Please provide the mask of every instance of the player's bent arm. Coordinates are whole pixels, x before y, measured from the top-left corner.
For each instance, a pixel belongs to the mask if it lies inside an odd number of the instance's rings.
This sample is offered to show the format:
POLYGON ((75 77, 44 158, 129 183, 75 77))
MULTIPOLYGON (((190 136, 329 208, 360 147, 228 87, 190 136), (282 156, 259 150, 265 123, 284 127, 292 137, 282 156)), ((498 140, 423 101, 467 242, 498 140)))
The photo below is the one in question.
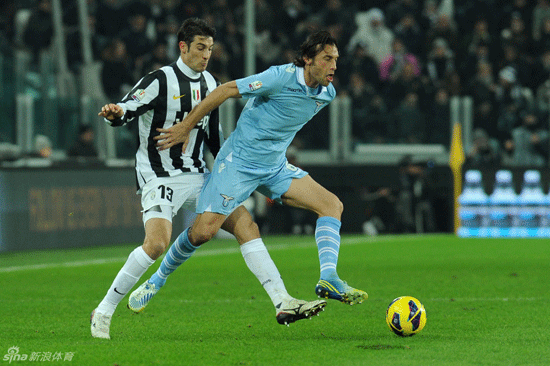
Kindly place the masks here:
POLYGON ((170 137, 172 140, 170 144, 171 145, 184 142, 190 132, 203 117, 222 104, 226 100, 230 98, 237 98, 241 97, 237 85, 235 81, 231 81, 221 85, 215 89, 190 112, 183 121, 167 129, 158 129, 162 134, 155 137, 156 140, 164 140, 170 137))

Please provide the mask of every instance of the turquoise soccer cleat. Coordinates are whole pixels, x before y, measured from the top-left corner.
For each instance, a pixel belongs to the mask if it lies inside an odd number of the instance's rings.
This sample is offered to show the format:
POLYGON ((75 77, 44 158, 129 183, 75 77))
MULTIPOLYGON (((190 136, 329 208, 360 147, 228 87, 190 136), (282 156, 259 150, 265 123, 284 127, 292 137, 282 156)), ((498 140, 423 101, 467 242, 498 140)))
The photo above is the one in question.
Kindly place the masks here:
POLYGON ((321 298, 332 299, 337 300, 350 305, 359 304, 368 298, 368 294, 364 291, 349 286, 346 282, 339 279, 331 280, 325 280, 321 279, 316 286, 315 289, 316 294, 321 298))

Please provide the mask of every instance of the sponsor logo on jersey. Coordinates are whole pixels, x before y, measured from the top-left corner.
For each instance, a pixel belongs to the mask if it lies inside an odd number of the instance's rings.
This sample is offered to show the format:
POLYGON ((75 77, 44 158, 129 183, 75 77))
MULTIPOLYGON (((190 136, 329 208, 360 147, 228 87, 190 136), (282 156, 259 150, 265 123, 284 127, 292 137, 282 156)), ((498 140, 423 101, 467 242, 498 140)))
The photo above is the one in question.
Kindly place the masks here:
POLYGON ((145 96, 145 90, 143 89, 138 89, 132 96, 132 100, 133 98, 136 102, 140 102, 145 96))
POLYGON ((262 86, 263 85, 261 81, 257 80, 259 81, 255 81, 249 84, 249 87, 250 91, 254 91, 260 89, 262 86))
POLYGON ((287 90, 293 92, 302 92, 302 89, 296 88, 294 88, 286 87, 287 90))
POLYGON ((185 96, 185 94, 179 96, 173 95, 173 99, 176 100, 181 98, 185 96))

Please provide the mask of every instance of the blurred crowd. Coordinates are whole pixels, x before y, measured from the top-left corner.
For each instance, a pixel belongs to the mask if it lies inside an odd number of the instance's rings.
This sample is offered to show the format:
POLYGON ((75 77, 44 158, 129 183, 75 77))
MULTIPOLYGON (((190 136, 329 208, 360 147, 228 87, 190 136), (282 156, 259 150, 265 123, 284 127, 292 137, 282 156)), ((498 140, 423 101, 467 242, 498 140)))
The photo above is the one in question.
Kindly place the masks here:
MULTIPOLYGON (((261 71, 272 65, 291 62, 299 45, 312 30, 326 28, 339 40, 340 58, 334 83, 339 94, 349 94, 353 104, 353 137, 358 143, 438 143, 448 147, 450 142, 450 97, 470 95, 473 99, 473 145, 467 153, 467 165, 478 166, 499 164, 541 166, 548 164, 548 125, 550 106, 550 0, 403 0, 381 1, 323 0, 256 0, 256 71, 261 71)), ((223 82, 244 76, 244 0, 88 0, 94 58, 103 62, 102 83, 105 93, 110 100, 118 100, 143 74, 174 61, 178 55, 176 33, 182 21, 189 17, 202 17, 217 28, 216 45, 208 69, 223 82)), ((51 0, 3 0, 0 6, 0 47, 4 53, 15 47, 27 47, 35 54, 52 43, 51 0), (16 15, 24 7, 32 10, 24 30, 16 41, 16 15)), ((82 62, 79 31, 77 1, 62 0, 69 66, 76 73, 82 62)))

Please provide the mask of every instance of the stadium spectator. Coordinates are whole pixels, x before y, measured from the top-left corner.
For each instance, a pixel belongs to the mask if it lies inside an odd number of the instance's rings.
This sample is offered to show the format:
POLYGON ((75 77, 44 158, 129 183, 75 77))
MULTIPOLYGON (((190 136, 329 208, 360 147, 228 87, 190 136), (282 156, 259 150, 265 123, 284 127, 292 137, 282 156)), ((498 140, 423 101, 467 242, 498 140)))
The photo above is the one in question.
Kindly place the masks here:
POLYGON ((550 113, 550 79, 548 79, 543 83, 541 84, 537 90, 536 95, 536 108, 542 112, 546 113, 550 113))
POLYGON ((350 75, 353 73, 358 72, 363 74, 365 82, 369 84, 377 90, 380 90, 379 66, 369 52, 368 45, 360 43, 356 45, 352 52, 342 56, 341 63, 339 70, 340 79, 347 85, 349 85, 350 79, 350 75))
POLYGON ((426 118, 426 128, 427 138, 425 142, 429 143, 440 144, 449 149, 450 145, 451 128, 450 123, 450 107, 449 94, 446 89, 442 88, 436 91, 435 96, 433 101, 428 109, 428 118, 426 118))
POLYGON ((413 92, 409 92, 399 106, 393 113, 392 118, 393 122, 390 129, 390 134, 393 135, 394 141, 400 143, 417 144, 426 142, 425 117, 419 106, 419 96, 413 92))
POLYGON ((493 62, 493 59, 499 54, 499 46, 498 37, 494 37, 491 35, 488 22, 486 18, 481 18, 476 21, 472 32, 467 33, 463 39, 459 50, 460 54, 458 60, 460 67, 460 71, 463 78, 470 78, 471 75, 476 72, 477 65, 479 61, 493 62))
POLYGON ((424 0, 424 6, 420 15, 421 20, 420 21, 421 28, 428 30, 433 28, 436 24, 439 17, 439 12, 437 6, 437 2, 434 0, 424 0))
POLYGON ((126 45, 121 39, 114 39, 102 52, 102 59, 103 63, 102 72, 102 83, 103 89, 107 97, 112 100, 118 100, 133 83, 134 79, 130 72, 131 68, 131 61, 127 54, 126 45))
POLYGON ((533 14, 535 6, 535 1, 531 0, 509 0, 504 3, 501 11, 494 11, 495 16, 499 16, 497 27, 499 28, 493 30, 501 29, 501 30, 507 27, 510 23, 510 19, 512 18, 512 14, 519 14, 524 22, 527 33, 531 38, 533 34, 533 14))
POLYGON ((506 150, 512 153, 512 164, 516 166, 533 167, 542 167, 546 165, 548 153, 548 146, 549 136, 548 129, 543 127, 540 123, 539 113, 534 110, 527 110, 521 114, 521 125, 513 129, 511 140, 506 141, 506 150))
POLYGON ((36 62, 41 51, 48 49, 52 43, 53 35, 52 8, 51 0, 39 0, 32 12, 27 22, 24 32, 24 43, 32 53, 36 62))
POLYGON ((528 107, 528 102, 523 92, 523 89, 517 80, 515 68, 508 66, 499 71, 499 81, 495 89, 496 103, 496 108, 498 113, 497 126, 497 137, 502 144, 511 138, 510 132, 515 128, 519 121, 519 113, 528 107))
POLYGON ((68 156, 71 157, 98 158, 98 154, 95 145, 95 135, 92 126, 86 125, 80 125, 79 128, 77 140, 75 142, 68 150, 68 156))
POLYGON ((474 52, 469 52, 463 55, 463 59, 461 62, 459 70, 461 76, 465 83, 468 83, 473 74, 476 74, 480 63, 489 64, 493 64, 492 60, 496 52, 492 54, 488 45, 483 43, 476 44, 474 52))
POLYGON ((403 40, 406 48, 413 54, 420 56, 423 54, 424 50, 423 40, 425 36, 414 15, 414 13, 406 13, 401 19, 395 28, 395 36, 396 36, 403 40))
POLYGON ((35 136, 34 141, 34 150, 30 156, 39 158, 50 159, 53 151, 53 146, 50 138, 44 135, 39 134, 35 136))
POLYGON ((131 62, 131 70, 135 70, 136 74, 143 70, 144 64, 153 47, 153 43, 147 34, 147 16, 145 7, 140 7, 140 12, 131 13, 129 20, 129 27, 122 32, 121 31, 120 37, 126 45, 126 50, 131 62))
POLYGON ((383 98, 379 95, 370 83, 367 83, 362 73, 358 72, 353 72, 350 77, 348 93, 352 101, 352 134, 353 138, 356 142, 369 143, 380 143, 385 141, 387 136, 387 123, 388 119, 386 116, 387 110, 383 98))
POLYGON ((144 61, 142 70, 141 74, 146 74, 152 71, 156 70, 165 65, 169 63, 170 59, 168 56, 167 44, 161 42, 157 42, 153 47, 153 51, 145 57, 148 57, 144 61))
POLYGON ((457 26, 449 15, 445 14, 440 14, 437 19, 437 21, 434 26, 427 31, 426 38, 426 45, 428 46, 434 44, 438 40, 442 39, 446 41, 447 48, 455 52, 457 51, 459 46, 457 26))
POLYGON ((466 94, 472 96, 474 105, 474 120, 473 122, 474 128, 481 128, 493 137, 497 135, 496 121, 494 115, 495 92, 497 87, 494 80, 492 65, 488 62, 484 61, 480 61, 477 65, 477 72, 471 79, 467 81, 466 90, 466 94))
POLYGON ((386 9, 387 19, 386 24, 392 29, 396 29, 398 24, 408 15, 417 14, 419 6, 416 0, 394 0, 387 5, 386 9))
POLYGON ((120 33, 124 30, 127 25, 128 13, 124 3, 122 0, 97 0, 96 16, 97 22, 97 30, 99 34, 110 40, 119 37, 120 33))
POLYGON ((408 52, 403 42, 400 38, 397 37, 393 39, 391 53, 380 63, 380 81, 387 81, 389 80, 394 81, 400 77, 403 71, 405 64, 411 64, 414 70, 414 76, 420 76, 420 68, 418 60, 416 56, 408 52))
POLYGON ((536 51, 535 56, 540 56, 545 52, 550 50, 550 17, 546 17, 548 18, 544 18, 541 29, 541 33, 539 39, 535 43, 535 49, 536 51))
POLYGON ((416 94, 420 100, 420 104, 427 107, 427 98, 432 92, 433 85, 431 84, 430 79, 422 75, 417 75, 414 64, 408 63, 405 63, 402 71, 398 78, 394 80, 391 80, 384 85, 384 95, 388 105, 399 106, 402 102, 407 94, 412 93, 416 94))
POLYGON ((471 149, 466 152, 466 156, 465 169, 478 168, 490 168, 501 165, 502 160, 499 141, 494 138, 491 138, 483 128, 476 128, 473 132, 473 143, 471 149))
POLYGON ((541 31, 543 24, 544 19, 550 17, 550 2, 547 0, 537 0, 537 4, 533 11, 533 25, 532 23, 533 38, 536 42, 540 39, 541 35, 541 31))
POLYGON ((533 50, 531 39, 528 34, 525 27, 525 23, 521 16, 521 14, 517 12, 511 13, 510 23, 508 27, 503 29, 501 32, 502 43, 515 48, 520 55, 530 55, 533 50))
POLYGON ((495 64, 498 70, 503 69, 508 66, 513 68, 516 76, 517 82, 521 85, 527 87, 532 87, 533 84, 532 63, 526 54, 518 53, 518 49, 511 45, 505 44, 502 46, 503 56, 499 60, 499 62, 495 64))
POLYGON ((443 38, 438 38, 433 41, 433 45, 428 57, 426 68, 427 73, 432 83, 437 87, 443 86, 444 80, 447 75, 455 71, 455 54, 448 46, 447 41, 443 38))
POLYGON ((393 31, 384 25, 384 15, 383 11, 377 8, 374 8, 366 12, 356 14, 355 19, 358 28, 348 43, 347 50, 349 52, 353 51, 357 44, 365 44, 370 53, 379 65, 391 51, 391 46, 394 36, 393 31))

